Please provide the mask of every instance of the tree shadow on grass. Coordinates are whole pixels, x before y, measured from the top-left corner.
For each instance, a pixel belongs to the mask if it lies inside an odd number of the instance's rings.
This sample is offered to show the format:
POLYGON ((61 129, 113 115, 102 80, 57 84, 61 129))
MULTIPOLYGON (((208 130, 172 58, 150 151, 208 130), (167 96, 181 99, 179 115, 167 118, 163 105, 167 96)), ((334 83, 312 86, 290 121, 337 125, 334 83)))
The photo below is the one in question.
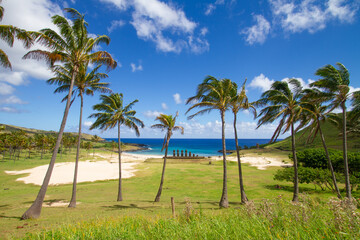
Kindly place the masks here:
POLYGON ((0 205, 0 208, 5 208, 11 205, 7 204, 3 204, 5 205, 0 205))
POLYGON ((12 216, 0 215, 0 218, 14 219, 22 220, 21 219, 21 217, 16 216, 12 216))
MULTIPOLYGON (((46 204, 51 205, 52 203, 61 202, 66 202, 69 200, 63 199, 51 199, 49 200, 44 200, 43 203, 48 203, 46 204)), ((23 204, 31 204, 35 202, 33 201, 26 201, 28 202, 23 202, 23 204)))
POLYGON ((146 211, 154 212, 154 211, 150 209, 161 208, 157 206, 153 206, 139 207, 139 206, 135 204, 125 205, 115 204, 117 205, 109 206, 102 206, 102 208, 105 208, 110 210, 114 210, 129 209, 138 209, 146 211))
MULTIPOLYGON (((269 190, 281 191, 292 192, 290 193, 294 192, 294 188, 293 186, 275 185, 265 185, 264 187, 269 190)), ((299 187, 299 192, 302 193, 310 193, 308 194, 315 193, 322 193, 327 192, 320 189, 316 189, 308 187, 299 187)))

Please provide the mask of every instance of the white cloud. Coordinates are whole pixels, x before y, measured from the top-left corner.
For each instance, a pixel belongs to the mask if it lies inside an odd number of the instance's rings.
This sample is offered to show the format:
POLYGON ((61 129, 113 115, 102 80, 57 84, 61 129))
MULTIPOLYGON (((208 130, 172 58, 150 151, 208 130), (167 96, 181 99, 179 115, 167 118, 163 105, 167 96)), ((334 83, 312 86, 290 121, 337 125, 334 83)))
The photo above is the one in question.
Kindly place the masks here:
POLYGON ((127 8, 128 6, 128 0, 100 0, 101 2, 110 3, 114 4, 114 5, 120 9, 122 9, 122 10, 127 8))
POLYGON ((7 98, 0 100, 0 104, 26 104, 28 103, 23 101, 17 97, 13 95, 14 96, 11 96, 7 98))
POLYGON ((132 71, 132 72, 141 71, 143 70, 143 65, 142 67, 141 62, 137 67, 136 64, 132 63, 130 64, 132 71))
POLYGON ((293 33, 307 31, 311 33, 324 29, 328 21, 333 20, 339 20, 342 22, 352 22, 358 9, 358 4, 353 3, 351 4, 344 0, 332 0, 324 1, 304 0, 299 3, 295 3, 294 1, 286 0, 269 0, 274 17, 281 22, 280 24, 284 30, 293 33))
POLYGON ((0 74, 0 81, 6 82, 16 86, 23 85, 27 83, 26 77, 26 73, 22 72, 12 71, 6 71, 1 73, 0 74))
POLYGON ((200 32, 201 35, 203 36, 207 35, 208 31, 208 28, 204 27, 203 27, 200 32))
POLYGON ((270 89, 272 84, 276 81, 272 80, 268 79, 270 78, 265 77, 265 75, 261 73, 259 76, 257 76, 250 82, 249 87, 258 88, 259 88, 263 91, 266 91, 270 89))
POLYGON ((138 37, 146 41, 150 41, 155 43, 157 50, 164 52, 172 52, 179 53, 184 49, 188 49, 193 52, 197 53, 202 52, 198 50, 201 49, 204 51, 208 50, 208 42, 200 37, 195 37, 201 33, 193 33, 197 26, 197 23, 189 20, 182 9, 179 9, 169 3, 165 3, 159 0, 101 0, 102 2, 111 3, 118 7, 121 10, 127 10, 131 8, 132 14, 132 19, 131 23, 135 29, 138 37))
POLYGON ((342 4, 347 1, 342 0, 329 0, 327 4, 328 6, 327 8, 327 12, 331 14, 334 18, 338 18, 340 20, 344 22, 352 22, 354 19, 355 14, 358 9, 358 6, 352 5, 354 6, 348 5, 344 5, 342 4))
POLYGON ((153 111, 149 110, 145 112, 144 111, 143 115, 148 118, 155 118, 161 114, 162 114, 164 113, 157 111, 153 111))
POLYGON ((350 88, 349 93, 352 93, 356 91, 360 91, 360 88, 356 88, 352 86, 349 86, 349 90, 350 88))
POLYGON ((8 95, 12 94, 15 90, 13 87, 5 83, 0 82, 0 95, 8 95))
POLYGON ((6 106, 4 107, 0 107, 0 112, 13 113, 18 113, 23 112, 15 108, 10 107, 6 107, 6 106))
POLYGON ((263 44, 265 41, 270 31, 270 23, 261 15, 255 15, 254 18, 255 19, 257 23, 251 27, 245 29, 240 33, 246 36, 246 42, 251 45, 252 45, 256 43, 263 44))
POLYGON ((94 123, 90 121, 86 121, 82 124, 86 127, 89 127, 94 123))
POLYGON ((173 95, 174 100, 176 104, 181 104, 182 102, 181 97, 179 93, 177 93, 173 95))
POLYGON ((211 4, 208 4, 205 11, 205 15, 211 15, 216 9, 218 4, 219 5, 223 5, 225 2, 225 0, 216 0, 215 3, 211 4))
MULTIPOLYGON (((19 0, 13 0, 9 1, 3 1, 2 4, 5 10, 3 20, 1 24, 7 25, 7 24, 16 26, 23 29, 37 31, 43 28, 50 28, 57 29, 51 22, 51 16, 58 14, 58 15, 62 15, 61 8, 57 5, 48 0, 29 0, 25 1, 19 0)), ((9 83, 15 86, 23 85, 27 83, 29 77, 45 80, 53 76, 47 65, 43 62, 34 60, 23 60, 22 58, 29 50, 24 48, 21 42, 15 40, 13 47, 10 47, 4 44, 3 40, 0 40, 1 44, 2 44, 1 49, 7 53, 11 62, 13 71, 2 69, 0 76, 0 81, 9 83)), ((8 85, 1 84, 6 87, 5 89, 1 89, 2 93, 7 92, 6 94, 11 94, 14 90, 14 88, 8 85)), ((39 45, 34 45, 32 49, 42 48, 39 45)))
POLYGON ((112 20, 110 27, 107 28, 107 31, 110 33, 114 31, 114 30, 123 26, 126 24, 125 21, 121 20, 114 20, 113 22, 112 20))
POLYGON ((166 103, 162 103, 161 105, 163 110, 167 110, 168 108, 167 104, 166 103))

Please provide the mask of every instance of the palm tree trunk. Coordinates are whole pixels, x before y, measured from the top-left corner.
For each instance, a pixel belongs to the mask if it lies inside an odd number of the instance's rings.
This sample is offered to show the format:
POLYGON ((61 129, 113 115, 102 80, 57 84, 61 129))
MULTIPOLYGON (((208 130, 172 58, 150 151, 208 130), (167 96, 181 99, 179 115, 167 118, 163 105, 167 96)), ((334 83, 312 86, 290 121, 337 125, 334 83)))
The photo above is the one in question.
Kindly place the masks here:
POLYGON ((347 122, 346 111, 346 106, 344 101, 341 105, 343 112, 343 149, 344 167, 344 171, 346 190, 346 194, 347 198, 351 199, 351 188, 349 174, 348 162, 347 149, 347 134, 346 132, 347 128, 346 124, 347 126, 346 120, 347 122))
POLYGON ((53 151, 52 157, 42 185, 36 198, 34 202, 26 212, 22 215, 21 219, 38 218, 40 216, 43 202, 51 176, 55 163, 55 162, 60 145, 64 130, 70 106, 72 92, 76 75, 77 70, 76 66, 73 72, 67 100, 67 102, 62 121, 57 139, 55 147, 53 151))
POLYGON ((245 204, 248 200, 248 199, 245 192, 244 187, 243 181, 242 170, 240 156, 238 141, 237 131, 236 124, 237 120, 237 116, 235 112, 234 115, 234 128, 235 140, 237 156, 238 165, 239 177, 240 188, 241 198, 241 203, 245 204))
POLYGON ((336 178, 332 164, 332 162, 331 162, 328 150, 323 133, 322 132, 322 131, 319 119, 317 117, 317 123, 319 127, 319 131, 322 142, 324 149, 328 162, 328 167, 331 172, 333 184, 334 184, 335 191, 337 195, 337 196, 340 200, 342 197, 340 193, 339 188, 338 189, 336 178))
POLYGON ((298 170, 298 165, 296 153, 295 140, 295 134, 294 125, 292 122, 291 126, 292 144, 292 149, 294 165, 294 185, 293 202, 297 202, 299 201, 298 197, 299 193, 299 187, 298 170))
POLYGON ((68 206, 68 207, 72 207, 75 208, 76 206, 76 198, 77 184, 78 166, 80 150, 81 142, 81 135, 82 121, 83 103, 83 97, 81 93, 80 94, 81 99, 80 114, 79 124, 78 139, 77 149, 76 158, 75 167, 73 183, 72 195, 71 200, 68 206))
POLYGON ((122 182, 121 165, 121 149, 120 132, 120 121, 118 124, 118 149, 119 165, 119 179, 118 194, 117 201, 121 201, 123 200, 122 195, 122 182))
POLYGON ((169 142, 171 134, 171 133, 168 132, 167 134, 167 138, 166 143, 165 152, 163 166, 161 179, 159 187, 155 200, 155 202, 159 202, 160 200, 160 196, 161 198, 162 191, 164 180, 164 176, 165 172, 166 164, 168 149, 169 142))
POLYGON ((228 208, 229 207, 227 189, 227 172, 226 153, 225 132, 225 111, 221 111, 222 130, 222 141, 223 159, 223 184, 222 195, 219 204, 220 207, 228 208))

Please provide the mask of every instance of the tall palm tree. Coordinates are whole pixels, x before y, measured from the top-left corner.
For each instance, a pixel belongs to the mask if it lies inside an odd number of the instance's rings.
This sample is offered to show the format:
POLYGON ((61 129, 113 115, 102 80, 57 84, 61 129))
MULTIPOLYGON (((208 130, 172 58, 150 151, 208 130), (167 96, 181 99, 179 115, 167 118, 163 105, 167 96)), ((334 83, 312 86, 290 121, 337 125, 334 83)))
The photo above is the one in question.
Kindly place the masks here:
POLYGON ((255 105, 254 103, 250 103, 248 98, 246 94, 245 83, 246 85, 246 79, 242 86, 241 90, 238 94, 238 88, 237 84, 233 81, 233 87, 232 96, 230 104, 230 107, 234 115, 234 120, 233 124, 234 130, 235 140, 237 156, 238 165, 239 179, 241 198, 241 202, 244 203, 248 201, 244 188, 242 171, 238 140, 237 129, 236 125, 237 123, 237 115, 240 110, 247 110, 251 111, 254 115, 255 118, 256 116, 256 112, 255 105))
POLYGON ((327 95, 315 88, 311 89, 306 89, 303 91, 304 95, 302 98, 303 104, 307 110, 302 116, 300 125, 302 126, 309 125, 310 131, 309 138, 315 138, 317 134, 319 134, 322 142, 326 157, 328 161, 328 169, 330 170, 336 194, 339 199, 343 198, 342 197, 338 188, 335 174, 330 157, 328 150, 323 132, 321 127, 321 123, 325 121, 328 115, 328 106, 322 104, 327 100, 327 95))
POLYGON ((322 78, 310 84, 311 87, 315 87, 321 90, 330 96, 331 101, 329 105, 331 111, 336 108, 341 107, 342 111, 343 124, 342 128, 343 146, 344 170, 346 190, 346 194, 347 198, 351 199, 351 189, 349 173, 348 165, 347 146, 347 128, 346 124, 347 120, 346 118, 347 112, 346 102, 351 96, 349 85, 350 84, 349 73, 345 66, 340 63, 336 63, 337 67, 336 68, 330 64, 318 69, 315 74, 322 78))
POLYGON ((175 126, 176 122, 176 119, 178 115, 178 111, 175 116, 162 114, 154 119, 160 121, 160 122, 161 123, 152 125, 151 128, 156 128, 166 132, 161 152, 165 149, 165 152, 163 166, 160 184, 159 187, 157 194, 155 198, 155 202, 159 202, 160 200, 161 195, 164 181, 164 177, 166 164, 168 149, 170 139, 173 133, 173 131, 180 130, 182 135, 183 133, 184 135, 184 128, 181 126, 175 126))
MULTIPOLYGON (((98 70, 102 65, 96 66, 93 70, 89 72, 87 71, 88 67, 86 63, 80 66, 78 73, 76 77, 74 85, 74 89, 72 93, 73 96, 77 96, 81 98, 80 111, 79 126, 77 144, 77 149, 75 166, 74 175, 72 195, 69 207, 76 207, 76 188, 77 184, 78 164, 80 152, 81 138, 82 122, 82 118, 84 99, 84 95, 94 96, 94 92, 108 93, 112 91, 108 87, 110 83, 99 82, 104 78, 108 77, 108 75, 104 73, 99 73, 98 70)), ((70 87, 71 81, 71 69, 67 66, 57 66, 55 72, 56 76, 46 81, 50 84, 55 84, 59 86, 53 93, 57 93, 68 92, 70 87)), ((68 98, 65 96, 63 100, 64 101, 68 98)), ((74 101, 75 97, 74 98, 72 101, 74 101)))
POLYGON ((109 44, 110 40, 109 37, 104 35, 93 38, 89 37, 87 30, 87 24, 84 19, 84 16, 74 9, 65 9, 65 11, 71 14, 73 20, 69 21, 64 17, 58 15, 52 16, 52 21, 59 29, 60 34, 51 29, 43 29, 39 32, 35 34, 37 42, 49 48, 49 50, 33 50, 27 53, 23 58, 30 59, 45 60, 52 68, 56 62, 72 67, 71 74, 71 81, 65 109, 62 121, 50 163, 42 185, 36 199, 29 209, 23 214, 22 219, 37 218, 40 216, 42 205, 52 172, 60 145, 66 122, 69 110, 74 83, 79 70, 80 66, 85 63, 105 64, 110 69, 115 68, 117 64, 113 59, 110 54, 105 51, 96 51, 95 48, 98 44, 103 43, 109 44))
MULTIPOLYGON (((19 40, 23 42, 23 46, 28 49, 29 48, 33 45, 33 37, 31 36, 31 32, 21 29, 11 25, 0 25, 0 38, 6 42, 8 46, 12 47, 15 39, 19 40)), ((0 65, 4 67, 5 68, 12 68, 10 61, 6 53, 1 49, 0 50, 0 65)), ((4 13, 4 9, 1 5, 0 8, 0 21, 2 20, 4 13)), ((1 4, 2 0, 0 0, 1 4)))
POLYGON ((126 106, 123 102, 123 93, 113 93, 108 96, 102 94, 100 98, 102 102, 93 106, 94 111, 95 110, 99 112, 90 115, 91 118, 96 118, 96 121, 92 124, 90 128, 91 130, 97 128, 104 130, 113 128, 117 126, 118 128, 118 146, 119 168, 119 177, 118 194, 117 201, 123 201, 122 194, 121 155, 120 127, 123 125, 131 129, 134 129, 137 136, 140 136, 138 125, 143 128, 144 126, 143 122, 139 119, 135 117, 136 111, 131 109, 138 100, 135 100, 126 106))
POLYGON ((294 165, 294 185, 293 202, 298 202, 299 189, 298 166, 295 143, 295 134, 298 129, 295 129, 294 125, 299 119, 304 109, 301 105, 302 90, 301 83, 296 79, 290 79, 289 83, 284 81, 277 81, 272 84, 271 89, 263 93, 259 102, 261 104, 265 104, 269 105, 262 109, 259 115, 258 128, 264 124, 271 123, 276 120, 280 119, 279 123, 270 141, 271 142, 275 142, 280 134, 284 133, 290 130, 291 131, 292 145, 292 150, 294 165))
POLYGON ((225 132, 225 113, 228 109, 231 101, 231 93, 233 89, 233 85, 230 79, 223 79, 219 80, 212 76, 207 76, 202 83, 198 85, 196 95, 191 97, 187 100, 186 104, 193 104, 186 113, 196 108, 205 108, 188 117, 190 119, 196 116, 201 114, 208 113, 213 110, 217 110, 220 112, 222 125, 222 140, 223 162, 223 184, 222 195, 219 203, 220 207, 226 208, 229 206, 227 190, 227 172, 226 155, 225 132))

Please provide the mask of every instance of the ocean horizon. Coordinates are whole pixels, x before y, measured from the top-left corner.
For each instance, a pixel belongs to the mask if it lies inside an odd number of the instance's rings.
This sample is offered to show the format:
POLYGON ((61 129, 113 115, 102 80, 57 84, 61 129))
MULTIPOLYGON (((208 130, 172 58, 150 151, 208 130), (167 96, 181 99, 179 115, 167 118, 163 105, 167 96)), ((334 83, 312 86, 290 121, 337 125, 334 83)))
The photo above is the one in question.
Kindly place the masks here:
MULTIPOLYGON (((222 154, 218 151, 222 149, 222 139, 207 139, 201 138, 197 139, 191 138, 192 139, 178 138, 172 138, 169 143, 168 155, 172 155, 174 150, 184 151, 186 150, 191 153, 196 155, 203 156, 215 156, 222 154)), ((142 144, 148 148, 147 150, 143 150, 129 153, 147 154, 152 155, 163 155, 165 151, 161 152, 162 145, 164 140, 163 138, 122 138, 121 141, 125 143, 129 143, 142 144)), ((238 139, 239 144, 242 148, 255 146, 268 143, 271 139, 238 139)), ((235 150, 235 139, 226 139, 226 150, 235 150)), ((107 141, 113 141, 117 142, 117 138, 103 138, 107 141)))

